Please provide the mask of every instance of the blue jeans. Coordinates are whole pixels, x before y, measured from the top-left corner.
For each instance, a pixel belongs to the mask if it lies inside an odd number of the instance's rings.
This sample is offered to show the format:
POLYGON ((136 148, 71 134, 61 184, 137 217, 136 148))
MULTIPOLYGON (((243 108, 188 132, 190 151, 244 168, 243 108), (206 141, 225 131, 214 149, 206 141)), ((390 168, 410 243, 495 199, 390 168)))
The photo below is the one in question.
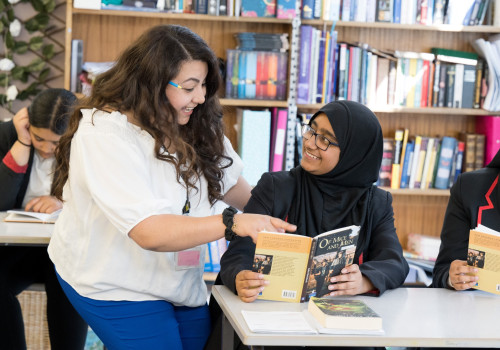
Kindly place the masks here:
POLYGON ((96 300, 81 296, 57 274, 60 283, 69 300, 109 350, 119 350, 132 349, 145 350, 149 349, 190 350, 203 349, 211 330, 210 317, 207 305, 197 307, 175 306, 164 300, 146 301, 114 301, 96 300))

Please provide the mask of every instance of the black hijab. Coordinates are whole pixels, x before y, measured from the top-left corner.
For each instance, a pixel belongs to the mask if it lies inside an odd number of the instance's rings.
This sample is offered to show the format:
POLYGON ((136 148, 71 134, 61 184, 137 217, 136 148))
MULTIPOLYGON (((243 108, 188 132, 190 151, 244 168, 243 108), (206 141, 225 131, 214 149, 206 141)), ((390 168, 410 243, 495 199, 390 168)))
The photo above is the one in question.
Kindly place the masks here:
POLYGON ((321 112, 327 116, 334 131, 340 146, 340 155, 338 163, 329 173, 322 175, 312 175, 299 166, 291 170, 292 174, 296 177, 296 196, 290 209, 289 216, 289 221, 298 225, 297 233, 313 237, 322 232, 349 225, 359 225, 363 228, 367 216, 370 203, 373 184, 378 179, 383 151, 383 137, 381 127, 374 113, 362 104, 350 101, 336 101, 323 106, 311 119, 311 123, 321 112))

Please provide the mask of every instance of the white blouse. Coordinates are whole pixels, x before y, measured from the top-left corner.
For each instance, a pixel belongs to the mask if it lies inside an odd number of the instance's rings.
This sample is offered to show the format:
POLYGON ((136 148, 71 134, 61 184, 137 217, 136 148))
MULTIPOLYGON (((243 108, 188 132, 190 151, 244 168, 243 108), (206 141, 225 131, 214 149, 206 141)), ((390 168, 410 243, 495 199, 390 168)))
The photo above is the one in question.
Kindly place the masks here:
MULTIPOLYGON (((206 302, 206 287, 203 280, 203 268, 205 249, 201 249, 200 263, 198 268, 180 269, 174 266, 174 252, 155 252, 143 249, 127 236, 131 229, 146 218, 160 214, 181 214, 186 198, 186 189, 177 182, 175 168, 172 164, 156 159, 154 152, 154 140, 147 132, 128 122, 126 116, 118 112, 106 113, 101 110, 82 110, 83 117, 71 143, 69 177, 63 191, 65 203, 56 223, 48 251, 58 273, 67 282, 82 296, 100 300, 167 300, 177 305, 200 306, 206 302)), ((197 217, 212 215, 214 210, 209 204, 206 181, 203 176, 196 185, 200 191, 191 191, 189 197, 191 206, 190 215, 197 217)), ((225 138, 225 154, 233 159, 233 164, 224 170, 223 194, 235 185, 243 167, 242 161, 232 148, 229 140, 225 138)))
POLYGON ((28 186, 22 203, 22 208, 25 208, 28 202, 33 199, 38 197, 50 195, 51 186, 53 178, 53 174, 55 169, 55 157, 45 159, 39 155, 37 151, 33 150, 34 154, 28 186))

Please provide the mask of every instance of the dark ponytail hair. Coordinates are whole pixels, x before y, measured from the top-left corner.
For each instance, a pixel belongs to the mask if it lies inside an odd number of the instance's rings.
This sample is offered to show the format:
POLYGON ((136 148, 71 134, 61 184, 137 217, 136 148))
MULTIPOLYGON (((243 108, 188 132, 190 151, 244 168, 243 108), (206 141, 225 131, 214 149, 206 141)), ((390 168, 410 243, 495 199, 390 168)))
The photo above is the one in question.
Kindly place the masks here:
POLYGON ((76 96, 68 90, 56 88, 52 88, 40 92, 34 99, 28 108, 29 124, 35 127, 48 129, 58 135, 62 135, 66 131, 72 111, 76 101, 76 96))

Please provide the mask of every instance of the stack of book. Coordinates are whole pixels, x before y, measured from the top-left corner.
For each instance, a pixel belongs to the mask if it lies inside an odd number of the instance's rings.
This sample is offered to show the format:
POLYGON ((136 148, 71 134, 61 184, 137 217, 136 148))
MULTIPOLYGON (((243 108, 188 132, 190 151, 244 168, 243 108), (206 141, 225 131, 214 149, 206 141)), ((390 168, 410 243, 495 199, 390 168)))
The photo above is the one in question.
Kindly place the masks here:
POLYGON ((282 100, 286 99, 286 95, 288 59, 288 34, 245 33, 236 34, 237 50, 227 50, 226 79, 226 98, 282 100))

